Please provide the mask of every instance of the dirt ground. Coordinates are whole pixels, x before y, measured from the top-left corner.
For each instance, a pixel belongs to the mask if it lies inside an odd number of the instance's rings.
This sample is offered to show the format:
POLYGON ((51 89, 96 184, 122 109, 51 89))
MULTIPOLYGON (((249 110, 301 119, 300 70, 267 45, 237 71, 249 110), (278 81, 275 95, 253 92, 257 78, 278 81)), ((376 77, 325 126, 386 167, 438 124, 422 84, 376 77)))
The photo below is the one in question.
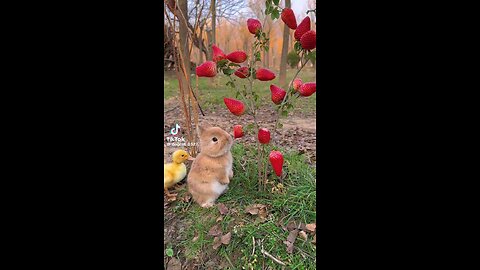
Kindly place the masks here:
MULTIPOLYGON (((279 122, 283 124, 283 128, 277 130, 277 144, 292 150, 298 150, 301 154, 307 153, 311 164, 316 164, 316 117, 315 113, 292 113, 287 117, 279 122)), ((227 108, 223 106, 213 110, 203 109, 206 116, 200 116, 199 121, 201 122, 205 121, 214 126, 218 126, 233 135, 233 126, 239 124, 244 126, 249 123, 253 123, 253 117, 247 115, 243 115, 239 117, 230 113, 227 108)), ((170 135, 170 131, 178 120, 183 118, 183 113, 178 103, 177 99, 172 98, 165 101, 164 110, 164 138, 170 135)), ((264 108, 259 111, 257 120, 261 126, 266 128, 273 132, 273 124, 269 123, 275 115, 273 109, 269 108, 264 108)), ((171 155, 176 148, 166 147, 164 149, 165 162, 170 161, 171 155)), ((246 143, 255 143, 255 136, 250 135, 239 139, 246 143)), ((182 120, 178 124, 182 127, 182 120)))

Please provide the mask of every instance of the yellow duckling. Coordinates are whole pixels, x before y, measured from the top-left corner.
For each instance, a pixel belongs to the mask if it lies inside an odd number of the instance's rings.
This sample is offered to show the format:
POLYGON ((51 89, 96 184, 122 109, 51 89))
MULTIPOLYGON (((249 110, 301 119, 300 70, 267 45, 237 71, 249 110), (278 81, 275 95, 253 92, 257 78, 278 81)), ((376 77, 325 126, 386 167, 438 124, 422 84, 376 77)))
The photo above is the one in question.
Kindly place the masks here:
POLYGON ((186 167, 184 163, 187 160, 194 160, 194 158, 189 155, 186 151, 182 150, 178 150, 173 153, 172 158, 173 162, 171 163, 164 164, 164 190, 168 196, 176 196, 176 194, 169 194, 168 188, 172 187, 183 179, 184 179, 187 173, 186 167))

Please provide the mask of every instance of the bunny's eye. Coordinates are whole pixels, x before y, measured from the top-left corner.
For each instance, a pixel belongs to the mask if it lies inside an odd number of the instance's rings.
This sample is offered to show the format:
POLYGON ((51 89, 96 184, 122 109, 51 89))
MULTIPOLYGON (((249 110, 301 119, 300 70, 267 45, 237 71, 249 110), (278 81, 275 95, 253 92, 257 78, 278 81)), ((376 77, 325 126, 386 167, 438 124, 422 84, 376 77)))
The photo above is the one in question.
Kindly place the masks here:
POLYGON ((217 142, 218 139, 215 137, 212 138, 213 142, 217 142))

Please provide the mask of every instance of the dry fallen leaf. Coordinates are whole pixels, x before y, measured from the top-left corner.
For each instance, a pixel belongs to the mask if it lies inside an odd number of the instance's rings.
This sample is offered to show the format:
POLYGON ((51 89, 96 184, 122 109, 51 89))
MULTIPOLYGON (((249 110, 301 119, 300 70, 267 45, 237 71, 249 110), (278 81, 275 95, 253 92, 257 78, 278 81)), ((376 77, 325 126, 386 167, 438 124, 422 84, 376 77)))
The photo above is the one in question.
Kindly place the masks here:
POLYGON ((299 229, 305 231, 306 231, 306 224, 302 223, 299 224, 299 229))
POLYGON ((215 250, 219 248, 217 247, 220 247, 222 243, 220 239, 221 238, 217 236, 214 238, 213 245, 213 249, 215 249, 215 250))
POLYGON ((195 232, 195 236, 193 237, 192 242, 196 242, 198 240, 199 236, 197 232, 195 232))
POLYGON ((177 197, 175 196, 167 196, 167 200, 168 202, 172 202, 177 200, 177 197))
POLYGON ((230 243, 231 237, 231 232, 230 232, 226 234, 221 237, 221 243, 227 245, 230 243))
POLYGON ((167 265, 167 269, 176 270, 181 270, 181 262, 177 259, 175 257, 171 257, 167 265))
POLYGON ((299 234, 300 237, 306 241, 307 241, 308 236, 307 235, 305 232, 306 231, 300 231, 299 234))
POLYGON ((190 196, 188 193, 186 194, 185 195, 182 199, 182 201, 187 202, 189 202, 191 198, 191 194, 190 196))
POLYGON ((287 238, 287 242, 288 241, 293 244, 295 241, 299 232, 299 231, 300 230, 296 229, 292 231, 291 231, 287 238))
POLYGON ((315 232, 316 226, 316 224, 314 223, 310 224, 308 224, 306 225, 306 229, 310 231, 311 232, 315 232))
POLYGON ((229 210, 228 209, 223 203, 220 203, 217 205, 219 210, 222 215, 226 215, 227 214, 229 210))
POLYGON ((286 241, 283 241, 284 245, 285 243, 287 247, 287 251, 290 255, 293 251, 294 243, 299 232, 299 230, 297 229, 293 229, 289 234, 286 241))
POLYGON ((252 206, 248 206, 245 210, 246 212, 251 214, 253 215, 257 215, 258 213, 258 208, 252 206))
POLYGON ((216 220, 216 222, 222 221, 223 220, 223 216, 219 216, 216 220))
POLYGON ((253 215, 257 215, 263 220, 265 220, 267 217, 267 209, 266 205, 260 204, 254 204, 247 207, 246 206, 245 212, 249 213, 253 215))
POLYGON ((283 243, 287 245, 287 251, 290 255, 293 251, 293 243, 292 243, 288 241, 284 241, 283 243))
POLYGON ((266 209, 267 208, 260 208, 258 214, 258 215, 262 220, 266 220, 267 218, 267 214, 268 216, 266 209))
POLYGON ((291 231, 298 228, 296 227, 298 226, 296 222, 295 221, 291 221, 287 224, 286 229, 289 231, 291 231))
POLYGON ((215 225, 209 230, 208 235, 215 236, 221 235, 222 233, 222 232, 218 224, 215 225))

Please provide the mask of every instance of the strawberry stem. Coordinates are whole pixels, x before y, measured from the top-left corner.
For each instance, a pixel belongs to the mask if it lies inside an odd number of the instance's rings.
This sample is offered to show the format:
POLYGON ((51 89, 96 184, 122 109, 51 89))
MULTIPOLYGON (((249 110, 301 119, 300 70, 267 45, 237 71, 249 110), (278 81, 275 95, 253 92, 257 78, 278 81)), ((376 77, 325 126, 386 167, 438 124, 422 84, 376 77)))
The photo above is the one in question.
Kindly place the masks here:
MULTIPOLYGON (((275 142, 276 135, 276 131, 278 126, 279 121, 281 112, 290 99, 291 95, 285 95, 284 99, 280 105, 277 109, 276 118, 272 137, 272 141, 275 142)), ((310 59, 308 58, 307 57, 305 62, 302 61, 305 60, 305 53, 302 49, 300 63, 301 61, 301 67, 298 69, 293 78, 290 82, 288 86, 288 90, 290 90, 292 86, 293 82, 297 77, 300 72, 306 65, 310 59)))

